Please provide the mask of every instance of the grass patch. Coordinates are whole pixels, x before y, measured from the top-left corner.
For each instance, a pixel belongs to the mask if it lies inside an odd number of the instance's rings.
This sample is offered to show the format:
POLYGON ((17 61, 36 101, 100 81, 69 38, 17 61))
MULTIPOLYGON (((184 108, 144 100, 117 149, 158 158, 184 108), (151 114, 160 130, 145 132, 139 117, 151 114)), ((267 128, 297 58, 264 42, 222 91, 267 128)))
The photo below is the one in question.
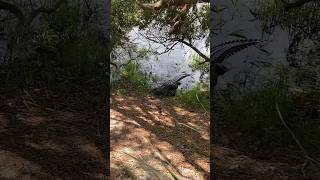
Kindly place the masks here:
POLYGON ((151 90, 151 85, 152 77, 146 74, 142 71, 140 66, 138 63, 134 62, 129 62, 120 72, 120 79, 114 83, 112 89, 117 91, 124 92, 130 90, 138 92, 145 95, 149 94, 151 90))
POLYGON ((193 108, 201 109, 206 112, 209 112, 210 110, 210 103, 209 92, 205 90, 205 88, 200 84, 198 84, 190 90, 188 91, 183 91, 179 90, 177 93, 176 98, 179 102, 188 107, 193 108))
POLYGON ((277 103, 285 121, 309 154, 316 159, 320 159, 320 123, 319 114, 315 115, 314 111, 319 110, 320 104, 320 92, 313 91, 306 94, 300 94, 299 96, 303 97, 303 101, 297 100, 297 96, 290 94, 288 87, 285 83, 279 82, 269 85, 257 91, 246 94, 241 94, 236 91, 228 90, 217 93, 215 103, 215 111, 214 116, 217 132, 216 140, 220 143, 230 145, 244 151, 255 154, 260 154, 265 158, 290 158, 303 160, 303 158, 299 148, 292 137, 279 118, 275 104, 277 103), (222 140, 227 138, 229 141, 222 140))

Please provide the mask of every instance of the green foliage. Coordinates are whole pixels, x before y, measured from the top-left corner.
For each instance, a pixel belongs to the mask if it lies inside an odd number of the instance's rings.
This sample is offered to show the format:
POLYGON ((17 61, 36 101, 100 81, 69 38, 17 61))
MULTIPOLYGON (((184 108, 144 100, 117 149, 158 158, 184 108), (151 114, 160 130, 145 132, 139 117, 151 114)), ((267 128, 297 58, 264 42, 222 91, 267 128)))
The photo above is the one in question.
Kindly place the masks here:
POLYGON ((205 60, 200 56, 197 54, 192 54, 191 59, 189 63, 189 65, 192 69, 193 71, 200 70, 202 72, 209 72, 209 67, 208 63, 199 64, 205 60))
POLYGON ((198 7, 195 5, 191 8, 189 13, 188 14, 188 18, 186 18, 186 21, 181 32, 181 37, 185 37, 192 40, 195 39, 201 39, 207 37, 210 27, 210 6, 208 5, 203 4, 202 6, 198 7))
POLYGON ((283 2, 278 0, 262 0, 260 1, 259 2, 259 7, 258 11, 262 14, 258 17, 265 23, 265 27, 266 27, 271 24, 276 24, 278 23, 288 27, 295 24, 298 25, 302 24, 302 25, 310 27, 315 27, 319 26, 320 13, 319 6, 319 2, 314 2, 306 3, 305 5, 298 8, 294 8, 290 10, 285 10, 285 6, 283 2))
MULTIPOLYGON (((124 44, 127 42, 127 33, 132 30, 133 27, 137 27, 141 30, 149 29, 160 30, 160 33, 167 33, 168 28, 172 22, 174 18, 179 12, 179 8, 174 6, 165 8, 157 12, 148 11, 144 11, 141 7, 141 3, 150 3, 153 1, 143 0, 121 0, 117 1, 112 1, 111 24, 112 43, 112 47, 115 48, 124 44)), ((205 38, 208 34, 209 30, 210 8, 209 4, 206 4, 198 8, 197 9, 197 5, 193 5, 189 11, 188 17, 184 23, 184 27, 180 35, 186 38, 191 40, 205 38)), ((167 34, 163 35, 167 37, 167 34)))
POLYGON ((128 90, 133 89, 134 91, 146 94, 150 92, 151 87, 150 83, 152 79, 152 77, 142 72, 141 68, 138 63, 131 61, 121 70, 120 79, 120 80, 115 83, 115 87, 113 88, 117 89, 128 90))
POLYGON ((200 83, 197 84, 197 85, 190 90, 188 91, 181 91, 181 90, 177 92, 176 99, 183 104, 191 108, 196 108, 201 109, 207 112, 211 111, 210 110, 210 99, 208 89, 209 88, 200 83))
POLYGON ((111 46, 114 48, 125 43, 127 40, 127 33, 132 30, 132 28, 141 24, 142 24, 143 19, 142 14, 142 10, 139 5, 141 2, 142 4, 141 0, 135 1, 137 0, 118 0, 116 1, 111 1, 111 21, 110 19, 111 25, 111 32, 112 36, 111 41, 112 39, 111 46))
POLYGON ((56 55, 55 60, 60 62, 65 67, 70 68, 70 71, 76 75, 80 75, 84 74, 93 73, 92 71, 98 62, 100 62, 107 56, 106 51, 107 53, 106 47, 104 47, 103 42, 100 38, 102 34, 94 24, 87 22, 81 19, 81 11, 76 8, 71 9, 66 7, 61 9, 53 16, 47 17, 47 24, 39 34, 41 35, 37 42, 39 47, 48 51, 53 50, 56 55))
POLYGON ((235 139, 241 139, 241 142, 237 141, 232 142, 242 150, 254 152, 258 148, 264 151, 261 147, 267 147, 266 150, 271 149, 275 151, 281 148, 280 152, 284 152, 290 155, 299 156, 299 150, 291 136, 280 120, 274 104, 278 103, 284 119, 291 128, 308 152, 309 152, 315 157, 320 158, 320 150, 316 147, 320 147, 320 124, 319 117, 313 117, 316 115, 314 111, 320 109, 320 92, 319 90, 302 94, 295 94, 290 91, 291 84, 290 79, 290 74, 288 70, 283 68, 279 68, 277 80, 269 83, 259 90, 245 94, 241 94, 237 89, 231 88, 217 93, 215 97, 215 117, 218 135, 216 139, 218 140, 226 136, 230 139, 234 138, 235 134, 239 134, 235 139), (301 102, 301 96, 303 99, 301 102))
POLYGON ((7 79, 0 79, 7 85, 13 86, 17 84, 22 87, 47 86, 69 81, 78 80, 89 80, 93 79, 101 81, 103 75, 102 68, 98 67, 98 63, 102 63, 108 55, 106 47, 103 41, 101 31, 94 21, 90 19, 84 19, 84 11, 70 5, 64 5, 52 14, 45 15, 40 19, 41 23, 29 29, 32 33, 22 41, 30 46, 28 56, 19 56, 18 58, 5 73, 7 79))

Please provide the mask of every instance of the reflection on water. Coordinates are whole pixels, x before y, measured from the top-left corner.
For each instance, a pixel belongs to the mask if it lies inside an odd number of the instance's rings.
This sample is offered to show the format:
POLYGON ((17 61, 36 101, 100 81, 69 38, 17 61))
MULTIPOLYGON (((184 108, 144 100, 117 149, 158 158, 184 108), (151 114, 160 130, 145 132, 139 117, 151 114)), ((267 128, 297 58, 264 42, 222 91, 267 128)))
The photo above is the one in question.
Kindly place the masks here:
MULTIPOLYGON (((137 62, 141 65, 143 71, 147 74, 151 74, 156 76, 159 78, 159 82, 155 82, 154 86, 156 86, 160 83, 173 78, 179 74, 185 72, 193 75, 182 80, 181 81, 180 88, 185 89, 189 89, 193 87, 199 80, 200 76, 200 72, 198 71, 193 72, 189 65, 190 57, 194 52, 192 49, 185 45, 181 44, 177 44, 170 52, 158 55, 153 55, 147 59, 142 60, 137 62)), ((135 43, 141 48, 150 48, 159 52, 163 52, 165 49, 161 46, 159 44, 153 43, 143 37, 142 34, 145 32, 140 31, 135 27, 129 34, 129 39, 135 43)), ((195 43, 198 48, 203 52, 209 53, 207 48, 205 48, 205 39, 202 40, 195 43)))
POLYGON ((225 7, 227 8, 216 16, 213 16, 213 26, 218 26, 219 21, 222 21, 226 24, 221 29, 213 38, 214 43, 216 44, 229 40, 240 39, 229 34, 237 33, 242 35, 247 38, 267 40, 263 49, 267 50, 269 54, 259 50, 254 46, 238 53, 226 60, 223 64, 230 68, 230 71, 220 78, 218 82, 218 87, 225 87, 227 83, 234 81, 241 82, 246 80, 247 85, 258 85, 258 81, 262 83, 267 74, 270 74, 270 69, 261 70, 257 67, 255 62, 264 62, 274 64, 280 63, 286 65, 286 52, 289 45, 289 33, 279 27, 276 27, 273 33, 267 35, 262 29, 262 25, 261 21, 255 19, 255 17, 250 13, 250 9, 254 9, 253 1, 247 0, 245 1, 238 1, 235 7, 231 1, 216 1, 216 5, 218 8, 225 7), (252 74, 248 81, 246 74, 252 74))
MULTIPOLYGON (((218 27, 222 21, 224 24, 220 31, 214 31, 218 33, 213 36, 214 45, 231 40, 239 39, 239 37, 233 37, 229 34, 236 33, 243 35, 247 38, 260 39, 268 40, 264 47, 269 53, 269 55, 259 50, 255 47, 251 47, 227 59, 223 64, 230 69, 225 75, 219 78, 218 87, 225 87, 229 83, 235 81, 242 82, 245 78, 247 82, 247 85, 254 85, 258 82, 262 82, 266 78, 268 74, 272 74, 271 69, 267 69, 261 70, 260 68, 256 67, 254 62, 265 62, 273 64, 281 63, 287 66, 286 55, 290 40, 290 36, 288 32, 278 27, 275 28, 272 34, 267 35, 262 29, 262 23, 253 16, 250 11, 254 5, 251 0, 239 1, 235 7, 231 1, 221 1, 215 1, 215 5, 218 7, 226 7, 225 10, 213 16, 211 24, 214 27, 218 27), (242 72, 249 73, 251 78, 248 80, 246 74, 242 72)), ((194 75, 183 80, 182 81, 182 88, 189 88, 197 82, 199 81, 200 72, 192 72, 192 71, 188 64, 189 56, 195 52, 185 45, 177 45, 174 49, 168 53, 159 55, 158 59, 154 56, 145 61, 140 61, 143 71, 150 73, 159 77, 161 81, 172 78, 179 73, 186 72, 194 75)), ((129 34, 130 39, 141 47, 150 47, 160 52, 164 49, 157 44, 152 43, 148 40, 144 39, 139 33, 144 33, 135 28, 129 34)), ((204 39, 196 43, 196 47, 199 47, 202 52, 210 53, 205 47, 204 39)))
MULTIPOLYGON (((272 65, 281 64, 285 66, 289 65, 287 58, 289 46, 292 42, 292 35, 287 30, 280 27, 281 26, 276 26, 271 33, 266 33, 262 28, 262 22, 254 17, 250 11, 256 9, 258 0, 249 0, 237 1, 236 5, 233 5, 232 1, 227 1, 219 0, 214 3, 219 8, 225 8, 224 10, 212 16, 211 26, 218 27, 222 23, 221 31, 214 31, 218 33, 212 37, 215 45, 225 41, 239 39, 239 37, 234 37, 229 35, 236 33, 245 36, 246 38, 261 39, 267 40, 263 49, 267 50, 269 53, 262 52, 255 47, 249 48, 225 60, 224 64, 231 69, 223 76, 218 79, 218 87, 225 87, 227 83, 236 81, 240 83, 246 82, 246 86, 257 87, 265 82, 265 80, 274 74, 274 68, 264 68, 262 69, 256 66, 256 62, 266 62, 272 65), (248 78, 248 73, 251 76, 248 78)), ((319 63, 319 57, 315 55, 311 57, 306 55, 315 48, 315 44, 308 43, 308 39, 302 40, 308 44, 308 48, 304 48, 300 45, 296 51, 305 52, 301 59, 306 61, 306 57, 309 59, 314 59, 319 63)))

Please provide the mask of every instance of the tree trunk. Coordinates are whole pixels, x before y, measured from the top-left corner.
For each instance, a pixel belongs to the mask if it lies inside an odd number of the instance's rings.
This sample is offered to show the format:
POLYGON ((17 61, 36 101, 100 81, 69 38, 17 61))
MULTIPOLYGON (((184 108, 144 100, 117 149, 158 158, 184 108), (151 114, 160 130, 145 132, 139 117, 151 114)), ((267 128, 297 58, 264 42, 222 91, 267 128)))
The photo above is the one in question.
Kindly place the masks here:
POLYGON ((102 24, 102 29, 104 36, 105 45, 107 50, 105 57, 106 73, 105 92, 104 107, 103 112, 102 127, 100 127, 100 135, 102 136, 103 146, 103 151, 105 159, 104 174, 109 177, 110 175, 110 166, 109 168, 110 160, 110 138, 109 140, 110 132, 110 110, 109 112, 110 106, 110 54, 110 46, 109 48, 110 40, 110 24, 109 20, 110 14, 110 1, 112 0, 105 0, 103 1, 102 24))

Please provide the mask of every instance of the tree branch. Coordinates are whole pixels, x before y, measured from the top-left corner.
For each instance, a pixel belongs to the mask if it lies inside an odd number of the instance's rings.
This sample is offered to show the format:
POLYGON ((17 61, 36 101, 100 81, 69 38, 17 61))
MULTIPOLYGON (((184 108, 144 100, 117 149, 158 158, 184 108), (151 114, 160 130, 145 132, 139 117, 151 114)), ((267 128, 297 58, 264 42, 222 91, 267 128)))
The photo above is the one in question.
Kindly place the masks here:
POLYGON ((93 14, 90 4, 87 0, 84 0, 85 3, 89 13, 91 16, 93 14))
MULTIPOLYGON (((160 0, 154 3, 144 3, 142 4, 142 8, 145 10, 158 10, 171 6, 178 6, 188 4, 196 4, 197 2, 197 0, 160 0)), ((204 0, 201 2, 205 2, 207 3, 211 1, 209 0, 204 0)))
POLYGON ((53 8, 47 8, 41 7, 37 9, 32 12, 31 13, 30 17, 29 18, 29 23, 31 23, 40 13, 44 13, 48 14, 52 13, 57 10, 57 9, 61 7, 62 4, 67 2, 67 0, 59 0, 54 6, 53 8))
POLYGON ((204 59, 206 60, 203 62, 209 62, 210 60, 210 58, 204 54, 198 49, 190 43, 185 41, 185 40, 177 38, 175 40, 182 43, 186 45, 192 49, 204 59))
POLYGON ((319 0, 299 0, 295 2, 290 3, 285 0, 281 0, 285 5, 285 9, 287 10, 303 6, 303 5, 308 3, 311 2, 319 2, 319 0))

